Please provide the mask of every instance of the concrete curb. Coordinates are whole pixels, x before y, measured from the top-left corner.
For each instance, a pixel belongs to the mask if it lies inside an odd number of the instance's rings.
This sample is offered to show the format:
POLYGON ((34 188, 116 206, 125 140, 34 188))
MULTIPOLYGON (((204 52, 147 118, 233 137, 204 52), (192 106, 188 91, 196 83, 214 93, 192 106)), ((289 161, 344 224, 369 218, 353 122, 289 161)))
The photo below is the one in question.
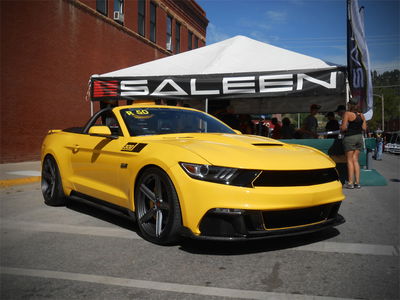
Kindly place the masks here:
POLYGON ((41 178, 40 176, 31 176, 33 177, 28 177, 13 179, 4 180, 0 180, 0 188, 5 188, 17 185, 22 185, 37 182, 39 182, 41 178))

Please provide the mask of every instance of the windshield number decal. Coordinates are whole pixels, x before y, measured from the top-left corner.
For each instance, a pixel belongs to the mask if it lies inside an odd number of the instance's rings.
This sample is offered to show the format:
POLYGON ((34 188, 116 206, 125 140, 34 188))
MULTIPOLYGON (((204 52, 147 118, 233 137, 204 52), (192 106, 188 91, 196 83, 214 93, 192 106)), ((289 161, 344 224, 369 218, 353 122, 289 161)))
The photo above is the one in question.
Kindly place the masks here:
POLYGON ((144 109, 139 109, 141 110, 129 111, 125 111, 126 115, 131 116, 138 119, 147 119, 153 117, 153 116, 149 111, 144 109))
POLYGON ((150 113, 146 110, 136 110, 136 114, 141 115, 147 115, 150 113))

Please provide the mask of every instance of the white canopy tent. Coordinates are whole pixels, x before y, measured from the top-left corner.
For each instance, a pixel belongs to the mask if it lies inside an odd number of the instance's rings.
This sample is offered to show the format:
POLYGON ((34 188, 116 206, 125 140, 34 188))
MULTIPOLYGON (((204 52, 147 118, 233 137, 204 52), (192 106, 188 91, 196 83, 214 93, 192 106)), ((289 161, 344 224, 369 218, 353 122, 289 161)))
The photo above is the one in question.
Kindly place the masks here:
POLYGON ((93 75, 91 79, 91 97, 92 101, 109 99, 175 99, 187 101, 202 102, 206 99, 211 101, 230 100, 230 104, 234 106, 236 111, 242 113, 276 113, 307 112, 311 103, 321 104, 323 111, 332 111, 336 109, 337 105, 345 103, 345 67, 331 64, 318 59, 273 46, 242 36, 237 36, 218 43, 135 66, 99 75, 93 75))

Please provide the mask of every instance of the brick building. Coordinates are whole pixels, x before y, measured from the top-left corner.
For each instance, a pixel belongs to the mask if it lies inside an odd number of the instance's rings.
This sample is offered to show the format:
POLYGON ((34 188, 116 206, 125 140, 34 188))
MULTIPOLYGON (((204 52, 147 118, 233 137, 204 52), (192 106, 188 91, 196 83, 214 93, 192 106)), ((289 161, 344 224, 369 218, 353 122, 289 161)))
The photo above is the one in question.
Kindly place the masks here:
POLYGON ((1 2, 1 92, 0 97, 1 121, 1 136, 0 155, 1 163, 34 160, 39 159, 41 142, 49 129, 60 129, 73 126, 82 126, 87 120, 90 114, 90 105, 85 100, 89 79, 92 74, 99 74, 142 63, 199 47, 204 46, 208 21, 205 13, 195 0, 61 0, 39 1, 10 0, 1 2))

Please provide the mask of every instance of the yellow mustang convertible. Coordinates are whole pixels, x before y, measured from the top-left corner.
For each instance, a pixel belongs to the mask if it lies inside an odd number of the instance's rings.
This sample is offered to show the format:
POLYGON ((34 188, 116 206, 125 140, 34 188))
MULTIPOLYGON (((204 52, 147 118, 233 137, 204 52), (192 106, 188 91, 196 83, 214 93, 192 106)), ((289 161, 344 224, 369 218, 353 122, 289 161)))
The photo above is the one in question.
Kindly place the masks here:
POLYGON ((169 244, 177 241, 180 236, 226 240, 261 238, 310 232, 334 226, 344 222, 344 218, 337 213, 344 197, 334 162, 328 156, 310 147, 286 144, 269 138, 240 134, 210 115, 194 109, 144 104, 102 109, 96 113, 84 127, 61 130, 50 130, 42 145, 42 178, 41 185, 45 203, 53 206, 64 205, 69 197, 76 197, 92 201, 121 211, 135 218, 142 236, 149 241, 160 244, 169 244))

